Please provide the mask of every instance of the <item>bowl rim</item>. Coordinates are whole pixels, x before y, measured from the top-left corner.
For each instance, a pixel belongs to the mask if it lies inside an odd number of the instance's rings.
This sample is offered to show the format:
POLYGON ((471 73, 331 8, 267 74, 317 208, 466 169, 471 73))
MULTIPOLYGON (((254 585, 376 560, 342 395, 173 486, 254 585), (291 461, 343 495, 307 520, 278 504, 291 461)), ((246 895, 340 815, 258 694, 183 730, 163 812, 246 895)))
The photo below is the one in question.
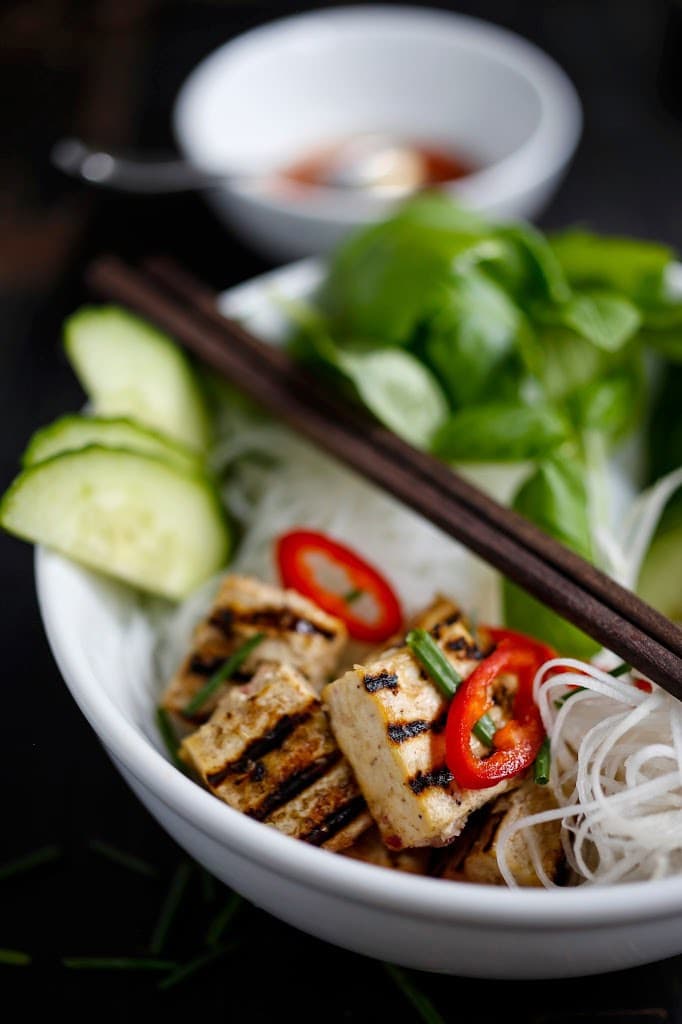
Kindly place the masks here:
MULTIPOLYGON (((176 769, 148 738, 142 736, 100 685, 88 660, 65 640, 69 631, 62 628, 64 617, 69 615, 69 603, 63 600, 64 577, 93 575, 52 551, 37 547, 34 566, 38 604, 50 647, 69 690, 107 750, 150 792, 193 827, 216 842, 299 884, 355 902, 415 917, 508 929, 578 929, 675 917, 682 912, 682 875, 651 881, 550 890, 501 888, 464 882, 458 884, 388 870, 307 845, 251 819, 224 804, 176 769)), ((250 316, 281 286, 298 293, 315 285, 325 263, 318 258, 307 258, 255 276, 221 293, 219 307, 233 315, 250 316)))
MULTIPOLYGON (((527 81, 539 101, 539 117, 529 136, 508 155, 456 181, 438 187, 470 203, 503 203, 549 180, 568 164, 581 137, 583 118, 581 104, 575 86, 556 60, 524 37, 493 22, 443 9, 397 4, 358 5, 314 10, 271 20, 240 33, 206 54, 186 76, 175 98, 171 114, 173 135, 185 157, 201 166, 206 137, 195 114, 220 67, 259 43, 304 30, 307 25, 330 29, 336 24, 399 23, 416 22, 422 27, 450 33, 481 55, 498 61, 527 81)), ((293 201, 248 182, 228 182, 223 189, 268 208, 286 211, 307 220, 323 219, 341 224, 372 218, 396 205, 397 200, 363 194, 355 198, 345 194, 340 204, 337 190, 322 186, 308 186, 306 201, 293 201)))

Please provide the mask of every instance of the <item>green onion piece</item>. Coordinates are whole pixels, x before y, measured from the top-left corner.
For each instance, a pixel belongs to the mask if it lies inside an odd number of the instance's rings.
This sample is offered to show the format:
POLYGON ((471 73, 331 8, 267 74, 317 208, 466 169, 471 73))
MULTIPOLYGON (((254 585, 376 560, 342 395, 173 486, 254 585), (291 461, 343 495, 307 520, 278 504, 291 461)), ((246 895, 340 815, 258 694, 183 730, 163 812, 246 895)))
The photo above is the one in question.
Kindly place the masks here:
POLYGON ((27 966, 31 964, 32 960, 31 956, 23 951, 4 949, 0 949, 0 964, 8 966, 27 966))
POLYGON ((476 723, 471 731, 480 741, 488 746, 492 746, 494 736, 497 730, 497 726, 489 714, 485 713, 476 723))
POLYGON ((156 712, 156 716, 158 729, 172 763, 181 771, 186 772, 186 767, 179 756, 178 750, 179 750, 177 738, 172 723, 170 716, 165 708, 159 707, 156 712))
POLYGON ((447 659, 430 634, 425 629, 414 629, 407 634, 406 643, 413 654, 426 670, 443 694, 449 699, 453 697, 463 678, 456 671, 447 659))
POLYGON ((56 860, 60 858, 62 851, 57 845, 50 845, 42 847, 15 860, 0 866, 0 881, 18 874, 31 870, 42 865, 56 860))
POLYGON ((207 945, 212 947, 216 946, 232 922, 243 907, 243 899, 236 893, 232 893, 227 902, 220 912, 214 918, 207 931, 205 940, 207 945))
POLYGON ((262 641, 266 635, 261 632, 255 634, 236 650, 210 678, 204 687, 199 690, 184 708, 183 713, 188 716, 192 715, 210 698, 220 685, 232 676, 239 668, 249 655, 262 641))
POLYGON ((568 692, 553 702, 556 708, 560 708, 566 701, 577 694, 586 690, 586 687, 582 686, 579 686, 574 689, 568 692))
POLYGON ((152 958, 104 957, 68 957, 62 959, 62 963, 66 968, 77 970, 165 971, 174 970, 177 966, 177 962, 152 958))
POLYGON ((548 785, 550 778, 551 754, 549 737, 545 737, 539 751, 534 763, 534 780, 537 785, 548 785))
POLYGON ((610 670, 609 670, 608 674, 617 677, 621 676, 631 671, 631 666, 624 662, 619 665, 610 670))
POLYGON ((165 899, 162 905, 149 945, 149 949, 152 954, 160 953, 165 943, 171 925, 181 901, 191 873, 191 865, 184 861, 176 870, 165 899))
POLYGON ((232 944, 215 948, 207 952, 199 955, 186 963, 179 966, 170 974, 159 982, 158 989, 163 990, 170 988, 180 983, 190 976, 220 959, 235 949, 237 944, 232 944))
POLYGON ((133 855, 121 850, 106 842, 99 840, 91 840, 88 845, 92 851, 99 854, 107 859, 141 875, 152 878, 158 876, 158 870, 146 861, 133 855))
POLYGON ((201 880, 202 896, 204 904, 209 904, 213 903, 216 897, 216 887, 214 878, 206 869, 202 868, 201 871, 201 880))
POLYGON ((421 1019, 428 1024, 445 1024, 445 1020, 433 1005, 429 998, 422 992, 418 988, 403 970, 391 964, 383 963, 383 968, 397 987, 412 1005, 421 1019))
POLYGON ((363 596, 364 592, 362 589, 355 588, 350 590, 343 596, 343 600, 348 604, 352 604, 353 603, 363 596))

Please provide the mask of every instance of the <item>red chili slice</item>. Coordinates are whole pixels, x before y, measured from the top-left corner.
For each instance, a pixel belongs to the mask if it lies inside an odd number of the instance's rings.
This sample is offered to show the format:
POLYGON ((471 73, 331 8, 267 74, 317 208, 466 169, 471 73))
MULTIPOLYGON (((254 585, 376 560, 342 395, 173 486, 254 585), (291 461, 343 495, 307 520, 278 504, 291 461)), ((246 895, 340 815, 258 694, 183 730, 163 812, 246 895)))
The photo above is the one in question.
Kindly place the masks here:
POLYGON ((276 551, 280 577, 284 585, 294 589, 315 602, 320 608, 342 620, 353 638, 372 643, 385 641, 402 627, 403 615, 399 600, 389 584, 377 570, 350 549, 320 532, 302 529, 292 531, 278 538, 276 551), (347 586, 343 593, 332 590, 320 582, 318 568, 315 561, 323 558, 335 568, 342 570, 347 586), (374 615, 363 614, 355 608, 362 605, 359 598, 366 596, 372 599, 374 615))
MULTIPOLYGON (((538 709, 533 700, 533 681, 536 671, 547 658, 545 645, 522 635, 520 641, 508 636, 501 639, 495 651, 486 658, 460 686, 449 707, 446 734, 446 761, 458 785, 465 789, 481 789, 490 787, 505 779, 518 775, 530 767, 537 755, 544 737, 544 730, 538 709), (497 677, 505 673, 516 674, 518 681, 512 719, 498 730, 493 737, 493 752, 488 756, 480 757, 471 750, 472 730, 480 718, 493 706, 492 685, 497 677)), ((494 630, 488 630, 492 637, 494 630)))
POLYGON ((504 627, 496 627, 485 625, 479 627, 479 632, 489 637, 493 644, 497 645, 504 641, 510 641, 517 645, 528 647, 535 652, 539 660, 539 664, 558 657, 557 652, 550 646, 524 633, 504 627))

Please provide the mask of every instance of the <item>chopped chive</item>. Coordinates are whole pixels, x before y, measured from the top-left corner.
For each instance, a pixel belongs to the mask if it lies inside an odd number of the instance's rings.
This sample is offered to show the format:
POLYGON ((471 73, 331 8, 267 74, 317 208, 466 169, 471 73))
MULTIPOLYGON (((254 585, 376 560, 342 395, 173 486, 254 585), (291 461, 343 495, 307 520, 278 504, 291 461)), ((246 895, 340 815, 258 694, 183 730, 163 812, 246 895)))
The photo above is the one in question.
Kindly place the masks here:
POLYGON ((68 957, 62 959, 62 965, 72 970, 156 971, 169 971, 177 968, 177 962, 152 958, 114 957, 68 957))
POLYGON ((413 629, 407 634, 406 641, 407 646, 431 677, 434 682, 447 698, 452 698, 463 679, 456 671, 447 659, 430 634, 425 629, 413 629))
POLYGON ((160 953, 165 943, 168 933, 181 901, 191 873, 191 864, 184 862, 176 869, 168 891, 163 903, 149 943, 149 949, 151 953, 156 954, 160 953))
POLYGON ((445 1020, 436 1009, 429 998, 419 989, 402 969, 387 963, 383 963, 384 970, 402 993, 412 1005, 421 1019, 428 1024, 445 1024, 445 1020))
POLYGON ((31 956, 25 952, 16 950, 4 949, 0 949, 0 965, 13 966, 27 966, 31 964, 32 960, 31 956))
POLYGON ((480 741, 488 746, 492 746, 494 736, 497 730, 497 727, 494 721, 488 713, 485 713, 476 723, 473 727, 472 732, 480 741))
POLYGON ((220 912, 215 916, 208 928, 205 941, 208 946, 216 946, 226 930, 243 907, 243 899, 236 893, 232 893, 227 902, 220 912))
POLYGON ((216 887, 214 878, 206 869, 202 868, 201 871, 201 883, 203 902, 206 904, 210 904, 214 902, 216 895, 216 887))
POLYGON ((346 593, 343 597, 343 600, 348 604, 352 604, 364 595, 364 590, 357 588, 353 588, 346 593))
POLYGON ((631 671, 631 666, 623 661, 621 664, 615 667, 608 672, 611 676, 618 677, 623 675, 631 671))
POLYGON ((186 963, 179 966, 170 974, 159 982, 158 989, 163 990, 170 988, 180 983, 190 976, 215 962, 236 948, 235 943, 215 948, 194 958, 186 963))
POLYGON ((99 854, 107 859, 143 876, 150 877, 158 877, 158 870, 146 861, 136 856, 123 851, 104 841, 95 839, 89 841, 89 846, 92 851, 99 854))
POLYGON ((545 737, 539 751, 534 763, 534 780, 537 785, 548 785, 550 778, 551 752, 549 737, 545 737))
POLYGON ((58 860, 62 853, 61 849, 55 845, 51 845, 42 847, 15 860, 0 866, 0 880, 31 870, 44 864, 58 860))
POLYGON ((265 637, 264 633, 260 632, 253 635, 232 654, 185 706, 183 713, 189 717, 193 714, 211 697, 218 687, 235 673, 253 650, 260 644, 265 637))
POLYGON ((179 749, 177 740, 169 714, 165 708, 158 707, 156 713, 157 724, 160 734, 170 758, 174 765, 181 771, 186 771, 186 767, 179 756, 179 749))
POLYGON ((565 702, 575 695, 586 690, 586 687, 582 686, 577 686, 556 700, 554 702, 555 707, 558 708, 562 707, 565 702))

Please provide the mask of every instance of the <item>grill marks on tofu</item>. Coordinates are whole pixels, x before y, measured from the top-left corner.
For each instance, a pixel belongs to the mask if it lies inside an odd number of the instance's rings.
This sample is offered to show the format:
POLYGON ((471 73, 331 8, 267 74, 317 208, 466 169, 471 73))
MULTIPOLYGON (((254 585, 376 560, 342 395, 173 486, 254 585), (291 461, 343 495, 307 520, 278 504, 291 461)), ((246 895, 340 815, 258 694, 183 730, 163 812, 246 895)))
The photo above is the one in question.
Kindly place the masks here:
POLYGON ((372 823, 365 800, 360 791, 351 768, 346 759, 341 756, 331 770, 314 784, 302 792, 298 798, 280 809, 268 819, 268 823, 289 835, 319 847, 334 851, 341 851, 354 842, 372 823))
MULTIPOLYGON (((439 872, 440 877, 451 880, 466 881, 492 885, 505 885, 497 860, 498 841, 502 827, 516 822, 527 815, 555 808, 557 803, 548 787, 538 785, 527 779, 512 792, 499 797, 477 823, 472 822, 462 835, 463 845, 459 839, 452 850, 445 853, 439 872)), ((564 866, 564 856, 561 838, 561 826, 559 821, 550 821, 534 827, 532 834, 543 870, 554 882, 559 882, 564 866)), ((526 836, 520 832, 510 838, 506 849, 507 861, 519 885, 527 887, 538 887, 543 885, 536 872, 526 836)))
MULTIPOLYGON (((459 790, 446 764, 444 729, 447 705, 440 692, 406 647, 390 649, 367 666, 357 665, 323 690, 323 696, 330 713, 332 726, 340 746, 352 766, 385 845, 392 849, 448 845, 462 830, 470 814, 510 787, 507 780, 489 789, 473 791, 459 790)), ((459 674, 466 678, 483 657, 455 604, 440 597, 414 623, 428 630, 459 674)), ((495 708, 496 717, 500 717, 501 709, 495 708)))
POLYGON ((262 662, 278 662, 293 665, 318 689, 333 674, 347 637, 345 625, 296 592, 277 588, 245 576, 228 575, 222 582, 216 599, 206 618, 198 625, 194 633, 191 651, 171 681, 163 698, 163 706, 186 725, 198 725, 208 719, 221 697, 231 687, 228 682, 191 717, 184 716, 184 709, 189 701, 206 683, 208 678, 223 665, 226 659, 256 633, 264 633, 265 637, 249 656, 232 679, 232 683, 247 683, 262 662))
POLYGON ((295 668, 281 664, 263 664, 247 689, 232 688, 222 699, 209 721, 182 742, 182 754, 212 793, 236 809, 293 836, 330 849, 343 849, 371 824, 362 795, 330 729, 328 719, 314 690, 295 668))

